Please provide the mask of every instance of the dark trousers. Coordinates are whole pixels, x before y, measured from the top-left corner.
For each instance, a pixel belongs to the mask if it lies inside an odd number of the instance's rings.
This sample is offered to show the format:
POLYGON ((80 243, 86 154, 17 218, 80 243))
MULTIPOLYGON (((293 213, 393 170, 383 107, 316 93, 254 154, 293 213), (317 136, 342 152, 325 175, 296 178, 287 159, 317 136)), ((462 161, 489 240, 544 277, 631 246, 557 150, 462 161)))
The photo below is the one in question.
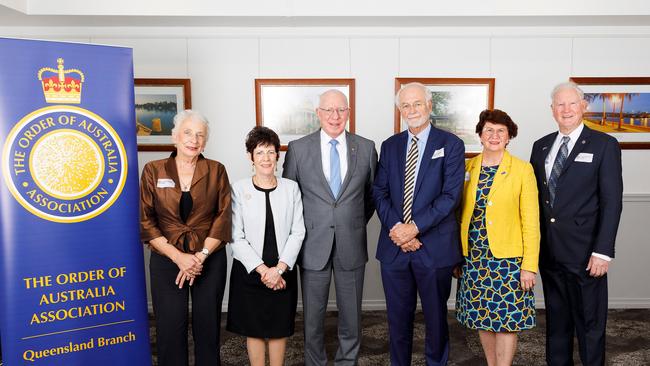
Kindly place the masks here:
POLYGON ((389 337, 391 365, 404 366, 411 365, 413 338, 414 314, 416 309, 418 292, 421 300, 421 305, 425 320, 425 351, 426 365, 447 365, 449 350, 449 339, 447 319, 447 301, 450 296, 452 272, 453 267, 435 268, 426 266, 412 253, 400 253, 395 260, 390 264, 382 263, 381 268, 382 279, 387 305, 387 314, 389 329, 389 337))
POLYGON ((575 333, 578 339, 580 358, 584 366, 605 365, 605 335, 607 315, 607 303, 608 299, 606 275, 599 278, 591 277, 585 269, 587 265, 565 265, 557 263, 540 267, 543 285, 547 327, 546 334, 546 356, 547 364, 553 366, 573 365, 573 338, 575 333))
POLYGON ((150 266, 152 297, 156 326, 158 365, 163 366, 188 366, 188 304, 190 294, 192 298, 192 331, 195 347, 195 366, 208 366, 220 365, 220 336, 221 308, 225 288, 227 263, 225 250, 222 249, 211 254, 204 263, 202 273, 190 288, 186 283, 181 290, 174 282, 180 269, 167 257, 152 252, 150 266))

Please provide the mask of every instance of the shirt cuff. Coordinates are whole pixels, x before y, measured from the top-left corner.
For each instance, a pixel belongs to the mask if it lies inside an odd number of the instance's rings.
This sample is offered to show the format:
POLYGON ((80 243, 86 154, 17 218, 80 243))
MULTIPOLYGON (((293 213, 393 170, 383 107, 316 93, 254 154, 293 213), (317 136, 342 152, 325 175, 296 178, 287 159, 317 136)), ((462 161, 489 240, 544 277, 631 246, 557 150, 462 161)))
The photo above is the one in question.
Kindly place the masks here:
POLYGON ((598 258, 602 259, 608 262, 609 262, 613 259, 612 258, 606 255, 601 254, 593 252, 592 251, 592 256, 594 256, 598 258))

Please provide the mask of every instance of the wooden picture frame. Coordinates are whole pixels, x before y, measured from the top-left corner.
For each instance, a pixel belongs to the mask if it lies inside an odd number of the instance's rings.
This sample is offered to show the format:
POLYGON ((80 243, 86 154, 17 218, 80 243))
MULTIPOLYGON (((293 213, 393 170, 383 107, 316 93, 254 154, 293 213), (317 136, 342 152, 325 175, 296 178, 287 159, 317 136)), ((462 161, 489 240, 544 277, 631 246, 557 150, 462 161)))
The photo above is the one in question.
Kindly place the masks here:
POLYGON ((191 108, 191 90, 190 79, 170 79, 136 78, 134 82, 135 92, 135 112, 136 118, 138 151, 173 151, 174 147, 171 140, 171 130, 173 126, 173 118, 178 112, 191 108))
MULTIPOLYGON (((433 125, 444 130, 454 133, 465 142, 466 157, 473 157, 482 151, 479 138, 474 131, 481 111, 494 108, 494 100, 495 78, 422 78, 410 77, 406 78, 398 77, 395 81, 395 94, 406 84, 416 82, 422 83, 431 90, 434 105, 431 117, 433 125)), ((394 118, 394 133, 399 133, 407 128, 401 124, 400 110, 395 105, 394 118)))
POLYGON ((608 133, 618 139, 621 149, 650 149, 650 77, 571 77, 570 80, 578 84, 585 94, 585 100, 589 103, 588 110, 583 117, 583 122, 590 128, 608 133))
POLYGON ((355 79, 255 79, 255 93, 256 125, 265 126, 274 130, 280 137, 282 151, 286 151, 289 142, 316 131, 321 127, 316 113, 319 95, 330 89, 337 89, 341 91, 347 96, 350 110, 349 118, 346 130, 354 134, 355 129, 355 79))

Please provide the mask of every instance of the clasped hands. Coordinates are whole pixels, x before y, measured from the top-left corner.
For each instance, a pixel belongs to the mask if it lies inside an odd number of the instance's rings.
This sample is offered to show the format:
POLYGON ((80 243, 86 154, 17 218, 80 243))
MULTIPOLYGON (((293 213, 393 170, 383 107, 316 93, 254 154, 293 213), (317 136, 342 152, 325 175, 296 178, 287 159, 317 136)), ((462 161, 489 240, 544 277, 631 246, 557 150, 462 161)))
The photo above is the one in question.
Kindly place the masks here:
POLYGON ((175 284, 182 288, 185 282, 189 280, 189 285, 192 286, 196 277, 201 274, 203 266, 202 266, 205 259, 205 255, 199 252, 193 254, 178 252, 172 261, 179 267, 179 271, 175 281, 175 284))
POLYGON ((260 264, 255 270, 260 274, 261 280, 266 287, 273 290, 278 290, 286 288, 286 282, 283 278, 278 271, 278 266, 273 267, 269 267, 264 264, 260 264))
POLYGON ((389 235, 392 241, 404 252, 412 252, 417 250, 423 245, 416 237, 419 232, 417 226, 413 223, 406 224, 400 223, 396 223, 390 231, 389 235))

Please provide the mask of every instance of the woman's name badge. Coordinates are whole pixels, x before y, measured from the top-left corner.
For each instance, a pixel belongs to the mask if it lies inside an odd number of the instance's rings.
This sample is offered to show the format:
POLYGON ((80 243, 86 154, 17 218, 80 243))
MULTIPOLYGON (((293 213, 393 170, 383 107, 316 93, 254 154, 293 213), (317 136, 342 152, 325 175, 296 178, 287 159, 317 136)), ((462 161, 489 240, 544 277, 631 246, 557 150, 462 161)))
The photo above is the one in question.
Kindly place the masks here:
POLYGON ((470 172, 465 172, 465 179, 463 180, 467 181, 470 181, 470 172))
POLYGON ((174 188, 175 186, 175 182, 171 179, 158 179, 157 182, 157 188, 174 188))

